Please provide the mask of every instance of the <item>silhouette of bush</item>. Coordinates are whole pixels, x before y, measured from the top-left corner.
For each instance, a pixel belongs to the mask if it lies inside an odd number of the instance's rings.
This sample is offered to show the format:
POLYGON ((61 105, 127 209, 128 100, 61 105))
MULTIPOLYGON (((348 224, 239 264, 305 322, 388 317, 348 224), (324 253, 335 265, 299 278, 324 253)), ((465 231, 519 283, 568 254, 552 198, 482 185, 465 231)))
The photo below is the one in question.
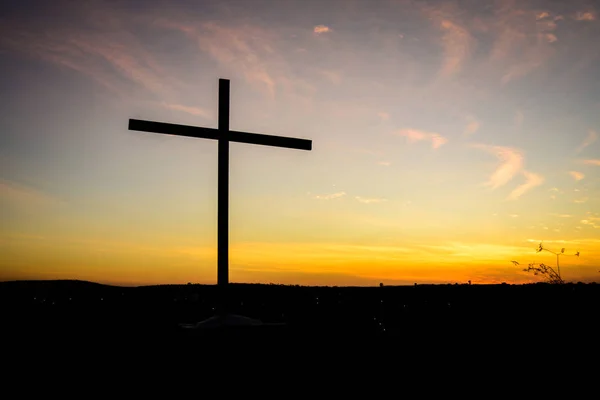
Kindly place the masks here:
POLYGON ((532 263, 528 265, 528 267, 523 269, 524 272, 533 272, 534 275, 542 275, 546 278, 549 283, 556 284, 565 284, 564 280, 555 272, 553 268, 542 263, 538 264, 536 263, 532 263))
MULTIPOLYGON (((556 261, 557 271, 555 271, 552 267, 542 263, 530 263, 527 268, 522 269, 525 272, 533 272, 534 275, 542 275, 549 283, 554 284, 563 284, 566 282, 561 278, 560 270, 559 257, 565 255, 565 248, 562 248, 560 252, 555 252, 544 247, 542 243, 540 243, 536 251, 538 253, 544 251, 550 252, 555 255, 557 259, 556 261)), ((516 261, 511 261, 515 266, 519 266, 521 264, 516 261)), ((573 256, 579 257, 580 253, 578 250, 573 256)))

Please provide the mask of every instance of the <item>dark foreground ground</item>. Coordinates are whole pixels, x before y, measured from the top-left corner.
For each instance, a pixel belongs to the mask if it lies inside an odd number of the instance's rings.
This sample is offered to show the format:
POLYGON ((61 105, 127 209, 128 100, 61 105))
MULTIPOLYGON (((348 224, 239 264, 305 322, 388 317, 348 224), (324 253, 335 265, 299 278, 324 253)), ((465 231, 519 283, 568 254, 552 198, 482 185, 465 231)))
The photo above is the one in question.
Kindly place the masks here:
POLYGON ((590 339, 595 347, 600 339, 598 324, 600 313, 600 284, 532 285, 431 285, 362 288, 302 287, 271 285, 230 285, 231 312, 271 323, 284 323, 284 326, 269 326, 200 333, 181 329, 179 323, 194 323, 212 316, 216 305, 216 287, 207 285, 171 285, 144 287, 117 287, 77 281, 22 281, 0 283, 0 307, 3 311, 2 322, 4 334, 16 343, 68 340, 79 343, 97 341, 185 344, 191 346, 205 346, 212 341, 225 339, 235 344, 260 341, 273 345, 300 338, 304 341, 313 339, 351 346, 389 342, 432 345, 455 340, 466 343, 470 340, 488 340, 490 346, 505 342, 530 343, 549 341, 564 342, 569 338, 576 338, 578 344, 590 339))
POLYGON ((47 381, 57 388, 57 397, 70 388, 87 397, 112 388, 112 395, 124 396, 122 387, 132 387, 136 399, 146 393, 154 397, 181 390, 195 396, 213 393, 216 388, 248 397, 248 389, 264 395, 298 394, 304 389, 312 396, 339 395, 344 389, 356 398, 360 385, 367 385, 369 392, 390 383, 392 392, 414 386, 419 394, 456 389, 465 394, 465 387, 497 390, 512 382, 519 387, 515 393, 522 394, 524 385, 537 395, 542 386, 550 390, 581 387, 597 381, 597 364, 600 335, 600 284, 546 285, 453 285, 357 288, 320 288, 267 285, 231 285, 231 312, 283 325, 193 333, 179 328, 179 323, 194 323, 214 315, 216 287, 195 285, 126 288, 105 286, 86 282, 0 282, 0 337, 4 384, 17 386, 20 394, 51 393, 47 381))

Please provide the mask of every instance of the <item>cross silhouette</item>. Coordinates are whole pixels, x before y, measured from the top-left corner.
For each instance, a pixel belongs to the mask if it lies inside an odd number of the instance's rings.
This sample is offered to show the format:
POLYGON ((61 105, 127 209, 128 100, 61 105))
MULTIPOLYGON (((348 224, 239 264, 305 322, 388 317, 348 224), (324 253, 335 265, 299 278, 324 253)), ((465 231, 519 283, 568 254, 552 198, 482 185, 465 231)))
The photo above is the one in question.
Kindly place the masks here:
POLYGON ((219 309, 220 314, 225 312, 226 301, 223 297, 229 282, 229 269, 228 265, 229 255, 229 148, 229 142, 235 142, 305 150, 312 150, 312 140, 235 131, 229 131, 230 97, 230 81, 226 79, 219 79, 218 120, 218 129, 199 127, 133 119, 129 119, 129 130, 141 131, 191 137, 218 140, 218 238, 217 283, 221 293, 221 303, 219 309))

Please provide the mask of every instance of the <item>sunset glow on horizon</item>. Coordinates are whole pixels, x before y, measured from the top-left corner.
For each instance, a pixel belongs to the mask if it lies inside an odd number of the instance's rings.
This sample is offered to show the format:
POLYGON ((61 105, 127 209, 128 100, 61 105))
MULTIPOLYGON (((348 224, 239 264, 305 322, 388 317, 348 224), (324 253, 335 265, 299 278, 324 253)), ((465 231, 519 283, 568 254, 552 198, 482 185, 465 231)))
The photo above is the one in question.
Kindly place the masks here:
POLYGON ((0 134, 0 279, 78 279, 118 285, 217 283, 217 141, 127 130, 129 118, 217 128, 218 78, 231 79, 231 130, 312 139, 312 152, 236 143, 230 143, 230 281, 314 285, 362 285, 430 283, 522 283, 542 281, 521 268, 534 261, 554 266, 557 258, 549 252, 535 253, 540 242, 553 251, 566 250, 559 263, 565 281, 600 282, 600 46, 600 10, 593 2, 485 1, 253 1, 119 1, 82 0, 78 2, 24 2, 0 6, 0 44, 2 83, 0 134))

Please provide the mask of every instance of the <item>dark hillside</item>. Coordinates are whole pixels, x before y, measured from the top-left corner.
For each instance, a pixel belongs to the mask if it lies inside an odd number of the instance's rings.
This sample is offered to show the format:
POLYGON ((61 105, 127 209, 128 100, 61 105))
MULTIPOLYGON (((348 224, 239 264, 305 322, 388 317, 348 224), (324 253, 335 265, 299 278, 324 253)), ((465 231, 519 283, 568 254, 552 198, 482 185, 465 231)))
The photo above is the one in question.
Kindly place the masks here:
MULTIPOLYGON (((458 336, 499 334, 527 336, 539 332, 564 331, 568 335, 597 333, 596 321, 600 311, 600 289, 598 284, 534 285, 433 285, 374 287, 308 287, 272 285, 234 284, 230 287, 232 312, 272 323, 285 323, 284 327, 250 328, 254 335, 287 335, 347 337, 420 337, 437 332, 458 336)), ((103 335, 109 337, 175 335, 184 338, 192 333, 179 328, 179 323, 194 323, 214 315, 216 288, 211 285, 170 285, 135 287, 119 287, 79 281, 21 281, 0 283, 0 303, 7 332, 18 336, 35 332, 40 335, 59 334, 69 336, 103 335)), ((238 329, 244 336, 251 335, 245 330, 238 329)))

